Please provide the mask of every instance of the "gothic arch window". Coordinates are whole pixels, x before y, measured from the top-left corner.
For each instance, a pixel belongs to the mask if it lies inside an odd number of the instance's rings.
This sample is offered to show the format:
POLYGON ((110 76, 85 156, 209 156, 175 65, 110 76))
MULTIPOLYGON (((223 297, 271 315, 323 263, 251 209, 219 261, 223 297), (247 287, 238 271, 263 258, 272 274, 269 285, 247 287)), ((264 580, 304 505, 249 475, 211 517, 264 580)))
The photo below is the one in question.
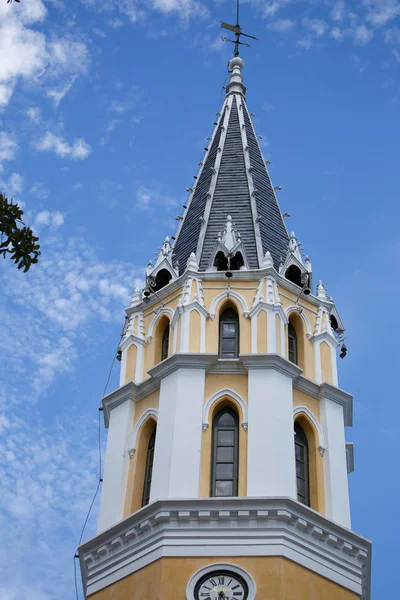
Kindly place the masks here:
POLYGON ((162 336, 161 347, 161 361, 165 360, 168 356, 169 343, 170 331, 170 324, 169 321, 164 331, 162 336))
POLYGON ((288 357, 291 362, 297 365, 298 363, 298 347, 296 330, 290 321, 288 324, 288 357))
POLYGON ((219 357, 222 358, 229 359, 238 358, 239 352, 239 318, 237 312, 232 308, 228 308, 221 313, 219 321, 219 357))
POLYGON ((161 269, 157 274, 155 278, 155 291, 157 291, 161 289, 167 285, 170 281, 172 277, 171 273, 166 269, 161 269))
POLYGON ((300 268, 295 265, 290 265, 286 271, 285 274, 285 278, 287 279, 296 285, 300 287, 302 287, 301 276, 301 272, 300 268))
POLYGON ((239 431, 238 418, 235 412, 229 408, 225 408, 218 412, 213 421, 212 444, 211 494, 211 496, 222 497, 230 497, 238 495, 238 457, 239 431))
POLYGON ((310 507, 310 496, 309 473, 309 450, 307 438, 301 426, 296 422, 294 425, 295 461, 296 465, 297 497, 298 501, 310 507))
POLYGON ((223 252, 219 251, 216 255, 214 261, 214 267, 216 267, 218 272, 219 271, 227 271, 228 269, 228 265, 227 258, 223 252))
POLYGON ((147 450, 143 489, 142 502, 142 506, 145 506, 149 503, 150 499, 151 488, 155 446, 156 434, 156 426, 149 440, 147 450))
POLYGON ((238 251, 231 259, 231 270, 240 270, 240 268, 244 266, 244 260, 241 252, 238 251))

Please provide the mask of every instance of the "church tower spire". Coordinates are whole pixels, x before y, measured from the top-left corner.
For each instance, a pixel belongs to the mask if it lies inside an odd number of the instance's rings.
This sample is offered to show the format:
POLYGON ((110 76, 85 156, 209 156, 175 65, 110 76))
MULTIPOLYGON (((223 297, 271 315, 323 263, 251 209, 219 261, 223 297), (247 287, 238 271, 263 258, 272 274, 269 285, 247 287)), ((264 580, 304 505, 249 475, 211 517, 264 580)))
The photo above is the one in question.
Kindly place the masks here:
MULTIPOLYGON (((135 289, 127 314, 119 354, 121 365, 119 387, 102 399, 108 437, 97 535, 78 549, 86 598, 97 600, 177 600, 370 600, 371 543, 351 530, 348 475, 353 469, 353 444, 345 442, 345 427, 352 426, 352 396, 338 385, 337 350, 344 340, 344 327, 336 305, 321 280, 313 286, 311 259, 304 257, 294 232, 288 233, 246 104, 242 57, 231 58, 226 97, 175 239, 165 238, 155 262, 148 262, 144 290, 135 289)), ((227 27, 235 32, 238 49, 240 25, 227 27)))
POLYGON ((244 63, 240 57, 234 57, 229 62, 230 72, 225 101, 211 140, 189 199, 188 206, 182 221, 174 247, 175 260, 179 263, 180 273, 185 268, 190 255, 193 251, 202 271, 217 269, 215 249, 219 231, 224 227, 228 214, 232 217, 233 224, 241 235, 242 244, 241 259, 246 267, 252 269, 262 268, 265 252, 270 252, 276 269, 284 259, 287 251, 289 238, 259 143, 245 100, 246 90, 243 81, 242 71, 244 63))

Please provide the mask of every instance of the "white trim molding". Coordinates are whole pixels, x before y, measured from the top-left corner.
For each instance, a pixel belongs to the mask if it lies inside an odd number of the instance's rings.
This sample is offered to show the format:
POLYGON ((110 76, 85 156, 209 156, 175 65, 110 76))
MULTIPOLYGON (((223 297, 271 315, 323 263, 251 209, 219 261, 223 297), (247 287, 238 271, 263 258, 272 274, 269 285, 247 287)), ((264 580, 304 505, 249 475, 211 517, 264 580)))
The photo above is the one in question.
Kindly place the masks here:
POLYGON ((308 336, 312 336, 312 330, 310 322, 308 318, 305 314, 304 310, 301 306, 297 305, 293 305, 286 308, 285 313, 288 321, 289 321, 289 317, 291 313, 295 313, 299 315, 305 325, 306 329, 306 335, 308 336))
POLYGON ((212 557, 223 560, 229 557, 230 561, 240 564, 242 557, 284 557, 354 593, 366 600, 370 600, 371 542, 296 501, 285 497, 239 498, 208 498, 185 500, 158 500, 141 509, 80 546, 79 555, 85 597, 95 593, 164 557, 175 557, 183 560, 189 556, 202 558, 207 565, 212 557))
POLYGON ((296 420, 296 417, 301 414, 305 414, 307 418, 311 421, 315 428, 318 436, 318 449, 321 456, 323 456, 326 448, 323 429, 318 421, 308 407, 304 406, 297 406, 293 412, 294 420, 296 420))
POLYGON ((242 307, 243 313, 245 317, 249 317, 249 311, 246 300, 238 293, 232 290, 227 290, 222 292, 215 297, 212 302, 210 306, 210 318, 213 320, 215 317, 217 308, 221 301, 226 298, 234 298, 239 302, 242 307))
POLYGON ((129 437, 127 450, 131 459, 133 457, 137 447, 137 439, 139 431, 144 423, 149 417, 153 417, 157 422, 158 418, 158 410, 153 408, 149 408, 144 412, 138 420, 133 429, 129 437))
POLYGON ((171 323, 173 319, 174 315, 174 311, 170 308, 166 307, 164 307, 155 315, 151 322, 147 333, 146 340, 148 340, 153 337, 153 332, 156 324, 160 317, 164 314, 168 315, 171 323))
POLYGON ((195 572, 190 579, 187 585, 186 592, 186 600, 194 600, 194 593, 197 582, 206 575, 215 571, 228 571, 239 576, 246 582, 248 589, 248 593, 247 600, 255 600, 257 588, 254 580, 248 572, 242 568, 231 563, 211 563, 195 572))
POLYGON ((203 421, 202 425, 203 431, 207 430, 209 426, 209 417, 211 409, 214 403, 220 399, 225 396, 229 396, 239 404, 241 408, 242 412, 242 421, 241 425, 246 432, 248 428, 248 409, 247 404, 241 396, 236 392, 230 388, 224 388, 216 393, 208 399, 204 405, 203 412, 203 421))

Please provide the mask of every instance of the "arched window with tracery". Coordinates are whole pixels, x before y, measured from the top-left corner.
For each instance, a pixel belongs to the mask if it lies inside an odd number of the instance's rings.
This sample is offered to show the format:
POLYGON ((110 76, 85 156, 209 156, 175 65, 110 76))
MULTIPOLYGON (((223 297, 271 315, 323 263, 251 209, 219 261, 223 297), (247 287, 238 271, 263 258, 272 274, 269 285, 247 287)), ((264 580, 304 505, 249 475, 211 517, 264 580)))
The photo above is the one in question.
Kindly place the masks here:
POLYGON ((225 408, 218 412, 213 421, 212 444, 211 494, 211 496, 224 497, 238 496, 238 477, 239 431, 238 418, 234 411, 228 408, 225 408))
POLYGON ((295 459, 296 465, 297 495, 298 501, 310 507, 310 493, 309 470, 309 451, 307 438, 301 426, 296 422, 294 426, 295 459))
POLYGON ((288 324, 288 357, 291 362, 297 365, 298 363, 298 347, 296 330, 290 321, 288 324))
POLYGON ((165 360, 168 356, 169 345, 170 329, 170 324, 169 321, 163 333, 161 344, 161 361, 165 360))
POLYGON ((151 488, 155 446, 156 434, 156 426, 149 440, 147 449, 146 462, 145 472, 144 479, 142 501, 142 506, 145 506, 149 503, 150 499, 151 488))
POLYGON ((237 312, 232 308, 228 308, 222 312, 219 322, 219 357, 227 359, 238 358, 239 352, 239 318, 237 312))

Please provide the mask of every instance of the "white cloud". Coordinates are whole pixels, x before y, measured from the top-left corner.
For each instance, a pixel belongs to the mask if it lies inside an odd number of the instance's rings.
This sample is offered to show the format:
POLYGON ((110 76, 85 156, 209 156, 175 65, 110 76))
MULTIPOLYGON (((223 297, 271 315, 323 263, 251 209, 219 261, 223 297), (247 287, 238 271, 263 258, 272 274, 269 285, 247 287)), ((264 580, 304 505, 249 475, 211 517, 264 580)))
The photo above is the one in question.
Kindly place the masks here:
POLYGON ((107 126, 106 129, 106 133, 108 133, 114 130, 116 126, 120 123, 120 120, 118 119, 113 119, 109 121, 107 126))
POLYGON ((369 43, 373 37, 373 32, 369 29, 363 24, 355 27, 349 32, 353 37, 356 44, 361 45, 365 45, 369 43))
POLYGON ((41 116, 41 112, 39 107, 31 107, 26 110, 26 114, 31 121, 37 125, 40 121, 41 116))
POLYGON ((302 49, 309 50, 312 46, 312 41, 309 39, 301 39, 296 42, 296 46, 302 49))
POLYGON ((273 17, 283 8, 293 0, 268 0, 265 2, 261 2, 258 0, 250 0, 256 7, 261 8, 264 17, 269 18, 273 17))
POLYGON ((333 27, 330 32, 329 35, 334 39, 338 41, 341 41, 344 37, 344 33, 341 29, 337 27, 333 27))
POLYGON ((36 214, 36 216, 33 225, 34 228, 37 229, 44 225, 50 226, 54 231, 64 224, 64 216, 61 212, 57 211, 52 212, 47 210, 45 210, 36 214))
POLYGON ((308 29, 318 38, 322 37, 325 33, 327 29, 328 25, 327 24, 324 20, 320 19, 314 19, 305 18, 303 21, 304 26, 308 29))
POLYGON ((90 63, 90 59, 88 50, 84 43, 67 38, 63 38, 52 41, 48 45, 51 69, 65 73, 81 74, 87 72, 90 63))
POLYGON ((62 100, 71 89, 76 79, 75 75, 71 80, 61 87, 57 89, 58 88, 49 89, 46 93, 47 97, 51 98, 53 101, 54 107, 57 108, 62 100))
MULTIPOLYGON (((51 385, 56 376, 74 367, 78 355, 77 344, 86 338, 92 327, 96 328, 100 322, 119 323, 133 287, 140 281, 137 276, 139 272, 130 265, 119 262, 103 262, 98 260, 91 249, 81 237, 65 238, 60 227, 64 219, 60 212, 41 211, 33 219, 32 230, 40 232, 41 254, 38 265, 34 265, 26 275, 16 271, 15 266, 5 262, 0 273, 0 288, 5 291, 0 298, 0 312, 2 316, 2 335, 0 339, 0 354, 5 353, 7 347, 13 347, 12 368, 15 375, 24 373, 25 385, 31 389, 31 399, 34 399, 51 385), (18 315, 23 306, 24 316, 24 336, 20 336, 18 315), (63 363, 57 350, 61 339, 65 339, 62 347, 63 363)), ((3 361, 0 365, 0 379, 4 381, 4 375, 1 371, 8 368, 3 361)))
POLYGON ((8 198, 14 198, 23 191, 24 183, 24 178, 18 173, 13 172, 7 180, 0 180, 0 190, 6 194, 8 198))
POLYGON ((365 3, 368 9, 367 16, 367 20, 374 26, 383 26, 395 18, 400 15, 400 2, 397 0, 364 0, 365 3))
POLYGON ((203 18, 208 15, 208 11, 205 5, 198 0, 153 0, 153 9, 166 14, 176 12, 182 20, 186 21, 192 18, 203 18))
POLYGON ((0 173, 3 169, 2 161, 9 161, 14 160, 16 156, 18 149, 18 145, 15 136, 4 131, 0 131, 0 173))
POLYGON ((171 209, 177 207, 178 203, 176 199, 162 194, 157 186, 148 186, 141 184, 137 190, 136 195, 136 207, 147 212, 152 212, 160 205, 171 209))
POLYGON ((49 80, 57 81, 64 78, 66 73, 70 76, 86 73, 90 62, 89 53, 84 43, 71 37, 53 38, 50 43, 43 32, 31 28, 45 19, 47 12, 45 7, 41 0, 31 0, 19 7, 5 2, 0 2, 0 110, 4 108, 9 102, 20 78, 30 81, 49 80))
POLYGON ((393 48, 392 53, 398 63, 400 63, 400 52, 394 49, 393 48))
POLYGON ((46 200, 48 197, 48 190, 47 190, 42 182, 34 182, 31 187, 30 192, 38 199, 42 201, 46 200))
POLYGON ((343 0, 338 0, 335 4, 331 12, 332 19, 336 21, 342 21, 345 15, 345 4, 343 0))
POLYGON ((50 132, 47 132, 42 138, 34 143, 35 148, 39 151, 53 151, 62 158, 70 158, 80 160, 86 159, 91 152, 91 148, 83 138, 78 138, 71 146, 65 139, 50 132))
POLYGON ((392 28, 385 31, 385 41, 386 43, 395 44, 399 44, 400 46, 400 28, 392 28))
POLYGON ((288 19, 282 19, 268 24, 267 27, 270 30, 275 31, 281 33, 286 33, 292 31, 295 26, 295 21, 288 19))

